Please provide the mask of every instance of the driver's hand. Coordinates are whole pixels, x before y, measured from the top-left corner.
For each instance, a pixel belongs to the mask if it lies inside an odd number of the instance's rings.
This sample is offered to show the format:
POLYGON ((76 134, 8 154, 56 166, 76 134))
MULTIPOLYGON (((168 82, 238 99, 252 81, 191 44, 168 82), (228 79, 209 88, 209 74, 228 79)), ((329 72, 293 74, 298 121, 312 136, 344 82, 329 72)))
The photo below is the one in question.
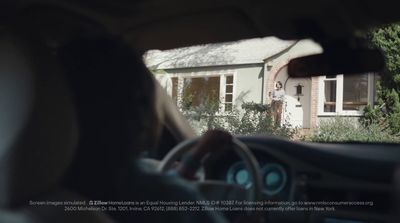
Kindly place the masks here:
POLYGON ((178 166, 176 170, 179 174, 181 176, 187 179, 191 180, 195 179, 195 175, 197 171, 200 167, 204 157, 208 154, 221 151, 226 149, 232 146, 232 138, 231 134, 225 131, 219 130, 208 130, 203 136, 195 147, 191 150, 183 157, 182 162, 178 166))

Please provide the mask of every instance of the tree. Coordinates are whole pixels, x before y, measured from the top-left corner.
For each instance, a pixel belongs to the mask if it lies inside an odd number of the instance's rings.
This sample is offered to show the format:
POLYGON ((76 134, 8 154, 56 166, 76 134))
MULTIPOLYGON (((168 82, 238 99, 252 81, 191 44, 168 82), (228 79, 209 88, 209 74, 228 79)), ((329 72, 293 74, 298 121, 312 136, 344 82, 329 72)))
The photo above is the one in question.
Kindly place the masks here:
POLYGON ((367 106, 364 111, 363 123, 367 125, 374 123, 380 124, 384 128, 389 128, 393 134, 400 134, 400 53, 400 24, 392 24, 379 28, 375 29, 368 33, 368 38, 374 47, 381 49, 384 55, 386 63, 386 69, 383 71, 381 80, 377 82, 377 104, 374 106, 367 106))

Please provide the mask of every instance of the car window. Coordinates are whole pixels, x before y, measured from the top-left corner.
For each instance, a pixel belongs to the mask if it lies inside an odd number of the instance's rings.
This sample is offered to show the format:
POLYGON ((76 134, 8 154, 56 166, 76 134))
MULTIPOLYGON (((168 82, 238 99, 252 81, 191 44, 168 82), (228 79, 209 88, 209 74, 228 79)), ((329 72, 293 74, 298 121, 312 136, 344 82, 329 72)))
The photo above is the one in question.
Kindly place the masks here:
MULTIPOLYGON (((372 73, 324 75, 304 78, 293 78, 288 76, 287 64, 291 58, 321 53, 324 49, 317 43, 308 39, 293 41, 282 40, 275 37, 267 37, 219 44, 209 44, 162 51, 158 50, 150 50, 144 56, 145 63, 170 96, 197 133, 201 134, 210 129, 223 129, 237 135, 256 135, 261 134, 274 135, 294 140, 325 142, 361 141, 366 142, 399 142, 400 125, 396 121, 400 121, 399 87, 393 87, 393 82, 399 77, 392 73, 400 69, 400 62, 387 60, 388 70, 378 73, 372 73)), ((393 25, 370 31, 366 36, 372 47, 382 49, 387 58, 398 51, 398 46, 393 44, 392 48, 386 45, 399 36, 387 37, 386 33, 390 33, 393 25)))

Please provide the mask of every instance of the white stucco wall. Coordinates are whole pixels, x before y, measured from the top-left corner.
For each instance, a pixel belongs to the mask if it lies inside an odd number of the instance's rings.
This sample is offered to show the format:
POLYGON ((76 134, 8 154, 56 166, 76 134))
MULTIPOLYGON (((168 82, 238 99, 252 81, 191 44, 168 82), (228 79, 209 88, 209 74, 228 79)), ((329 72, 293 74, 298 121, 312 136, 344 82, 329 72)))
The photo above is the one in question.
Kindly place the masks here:
POLYGON ((294 126, 304 128, 310 128, 310 124, 311 114, 310 112, 311 108, 311 78, 301 78, 297 79, 289 78, 286 84, 286 98, 287 102, 286 109, 287 114, 290 120, 294 126), (296 96, 296 86, 300 84, 302 87, 303 96, 296 96))
POLYGON ((301 40, 290 49, 286 54, 290 59, 299 57, 304 56, 316 54, 324 52, 323 51, 322 47, 317 43, 315 41, 308 39, 304 39, 306 40, 301 40))
POLYGON ((296 43, 289 49, 279 54, 265 60, 265 67, 267 67, 265 77, 266 82, 265 85, 265 95, 270 98, 265 98, 263 102, 267 103, 271 101, 271 94, 274 89, 274 83, 279 81, 284 85, 285 95, 285 106, 284 115, 285 121, 296 127, 305 128, 310 128, 311 124, 311 78, 288 78, 287 69, 286 65, 291 59, 304 56, 321 53, 323 51, 320 45, 311 40, 301 40, 296 43), (303 86, 303 96, 296 96, 296 90, 295 86, 299 84, 303 86))
POLYGON ((305 128, 310 128, 311 92, 311 78, 289 78, 287 72, 287 68, 285 65, 278 73, 276 77, 275 82, 280 81, 283 85, 285 92, 284 110, 283 117, 285 121, 290 124, 294 127, 305 128), (302 91, 303 95, 299 96, 296 96, 296 86, 299 85, 303 86, 302 91))
POLYGON ((234 79, 234 93, 235 103, 239 108, 241 105, 241 101, 248 102, 262 103, 263 89, 263 68, 261 65, 257 67, 246 67, 238 68, 236 75, 234 79))

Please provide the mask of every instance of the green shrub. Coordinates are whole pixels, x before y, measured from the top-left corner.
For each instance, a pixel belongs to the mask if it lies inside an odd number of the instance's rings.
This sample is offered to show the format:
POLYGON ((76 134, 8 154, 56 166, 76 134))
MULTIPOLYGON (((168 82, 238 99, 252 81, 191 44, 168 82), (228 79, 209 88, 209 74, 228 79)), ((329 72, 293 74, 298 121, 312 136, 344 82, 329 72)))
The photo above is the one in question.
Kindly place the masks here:
POLYGON ((254 135, 261 134, 274 135, 289 138, 293 138, 297 132, 297 129, 292 127, 290 124, 286 123, 279 125, 272 120, 271 109, 269 106, 255 103, 242 103, 242 110, 235 108, 230 111, 225 112, 221 114, 215 109, 215 103, 207 101, 202 106, 196 107, 192 107, 188 110, 183 111, 184 114, 199 135, 200 134, 210 129, 222 129, 237 135, 254 135))
POLYGON ((371 30, 366 37, 370 40, 372 46, 381 50, 384 56, 386 64, 386 69, 381 74, 381 80, 376 83, 377 91, 377 99, 376 106, 367 108, 365 118, 363 124, 368 124, 372 122, 377 123, 376 120, 379 120, 378 124, 387 126, 392 134, 400 134, 400 55, 399 57, 400 50, 399 46, 400 40, 400 26, 399 22, 394 24, 389 24, 382 27, 371 30))
POLYGON ((307 140, 315 142, 400 142, 399 137, 391 134, 390 129, 382 127, 380 124, 373 122, 366 126, 361 124, 358 120, 347 118, 336 117, 325 121, 321 121, 318 127, 313 134, 307 140))
POLYGON ((271 110, 271 106, 254 103, 245 103, 241 106, 244 112, 242 116, 237 115, 235 119, 231 119, 230 122, 232 127, 231 132, 238 134, 244 135, 257 134, 263 134, 279 136, 287 138, 292 138, 297 133, 297 129, 292 127, 289 123, 284 123, 280 125, 274 122, 272 118, 271 110))

